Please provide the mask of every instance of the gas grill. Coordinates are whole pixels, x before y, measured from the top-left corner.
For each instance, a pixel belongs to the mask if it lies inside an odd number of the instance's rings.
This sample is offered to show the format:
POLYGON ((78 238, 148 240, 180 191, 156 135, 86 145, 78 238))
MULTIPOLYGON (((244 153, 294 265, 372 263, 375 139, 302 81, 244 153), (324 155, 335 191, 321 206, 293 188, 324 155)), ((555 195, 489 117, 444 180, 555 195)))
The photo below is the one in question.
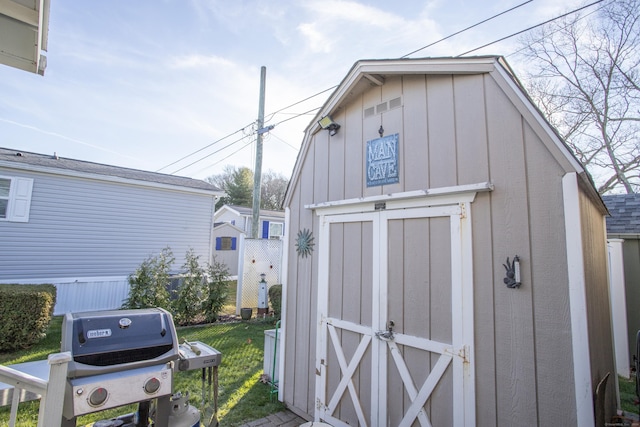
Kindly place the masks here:
MULTIPOLYGON (((188 404, 188 396, 173 392, 173 375, 180 371, 202 370, 202 405, 207 421, 206 425, 217 426, 217 409, 218 367, 221 363, 222 353, 200 341, 187 341, 183 338, 179 345, 171 314, 165 309, 146 309, 98 311, 66 314, 63 319, 61 343, 61 351, 71 353, 71 359, 67 367, 66 389, 64 394, 61 427, 75 427, 78 416, 131 404, 138 403, 138 411, 109 420, 98 421, 95 425, 105 427, 147 427, 151 418, 154 427, 196 426, 200 424, 200 414, 196 408, 188 404), (208 371, 208 400, 205 395, 205 375, 208 371)), ((33 376, 45 382, 49 380, 49 365, 46 360, 10 365, 13 370, 33 376)), ((0 383, 0 405, 11 400, 12 386, 0 383)), ((29 393, 29 400, 37 398, 37 394, 29 393)))
POLYGON ((72 360, 68 366, 68 383, 62 415, 68 420, 68 425, 75 425, 75 417, 85 414, 128 404, 159 399, 158 408, 167 407, 172 391, 172 362, 180 358, 177 336, 171 314, 161 308, 147 309, 102 311, 67 314, 63 320, 61 350, 71 352, 72 360), (167 400, 166 404, 160 405, 160 400, 167 400))

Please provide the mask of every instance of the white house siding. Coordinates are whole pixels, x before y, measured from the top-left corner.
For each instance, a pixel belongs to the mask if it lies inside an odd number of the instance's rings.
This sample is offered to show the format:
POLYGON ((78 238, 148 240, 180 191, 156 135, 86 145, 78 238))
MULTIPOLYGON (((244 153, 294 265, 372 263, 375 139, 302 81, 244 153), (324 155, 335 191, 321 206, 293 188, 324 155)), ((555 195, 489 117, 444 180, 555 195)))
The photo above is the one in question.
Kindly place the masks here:
POLYGON ((174 269, 181 269, 187 249, 193 248, 203 263, 210 261, 212 252, 211 233, 215 200, 212 194, 192 192, 185 190, 153 187, 134 183, 108 182, 97 179, 66 176, 13 169, 2 167, 0 175, 29 177, 34 179, 29 221, 25 223, 0 222, 0 282, 7 283, 21 279, 49 279, 73 277, 81 282, 88 277, 125 277, 134 272, 143 260, 158 253, 165 247, 170 247, 176 258, 174 269))
POLYGON ((225 222, 230 223, 234 225, 242 230, 247 231, 246 217, 241 216, 237 215, 233 212, 227 210, 224 212, 219 214, 216 218, 216 222, 225 222))

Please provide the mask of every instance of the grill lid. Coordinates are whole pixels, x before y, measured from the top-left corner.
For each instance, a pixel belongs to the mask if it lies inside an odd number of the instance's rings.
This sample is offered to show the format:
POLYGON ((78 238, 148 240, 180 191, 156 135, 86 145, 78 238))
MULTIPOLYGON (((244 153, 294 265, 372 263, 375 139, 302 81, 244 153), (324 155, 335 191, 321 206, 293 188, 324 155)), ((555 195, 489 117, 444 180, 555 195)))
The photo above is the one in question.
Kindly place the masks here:
POLYGON ((170 313, 160 308, 151 309, 99 311, 76 313, 68 313, 63 320, 61 351, 70 351, 73 359, 69 366, 69 377, 92 375, 118 371, 168 362, 179 358, 178 347, 175 329, 170 313))

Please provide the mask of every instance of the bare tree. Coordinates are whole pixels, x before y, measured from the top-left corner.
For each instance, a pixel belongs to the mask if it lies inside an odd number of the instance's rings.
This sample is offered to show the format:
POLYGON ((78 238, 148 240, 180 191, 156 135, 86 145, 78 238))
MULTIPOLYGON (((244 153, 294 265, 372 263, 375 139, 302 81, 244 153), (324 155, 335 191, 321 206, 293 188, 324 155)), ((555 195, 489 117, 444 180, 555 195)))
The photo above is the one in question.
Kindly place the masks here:
POLYGON ((528 91, 592 175, 600 193, 625 191, 631 193, 640 190, 640 53, 640 0, 610 0, 596 12, 585 16, 571 15, 540 28, 521 39, 526 65, 526 83, 528 91))
POLYGON ((288 184, 288 180, 284 175, 271 171, 262 174, 261 191, 261 209, 277 210, 281 210, 285 194, 288 184))

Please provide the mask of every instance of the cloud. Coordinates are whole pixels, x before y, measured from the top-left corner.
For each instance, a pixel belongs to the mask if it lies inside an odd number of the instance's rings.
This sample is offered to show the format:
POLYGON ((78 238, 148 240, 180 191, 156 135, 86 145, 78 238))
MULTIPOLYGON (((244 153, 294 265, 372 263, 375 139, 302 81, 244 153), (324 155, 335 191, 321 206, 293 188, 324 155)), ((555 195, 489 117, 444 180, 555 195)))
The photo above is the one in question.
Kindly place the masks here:
POLYGON ((380 9, 352 1, 338 0, 329 0, 325 1, 314 1, 306 3, 306 7, 310 13, 321 17, 324 22, 338 22, 342 23, 347 22, 361 24, 383 29, 389 29, 405 22, 402 18, 397 15, 384 11, 380 9))
POLYGON ((317 53, 327 53, 331 52, 334 41, 327 35, 322 33, 318 28, 319 26, 315 23, 304 23, 297 26, 302 35, 307 40, 310 51, 317 53))

